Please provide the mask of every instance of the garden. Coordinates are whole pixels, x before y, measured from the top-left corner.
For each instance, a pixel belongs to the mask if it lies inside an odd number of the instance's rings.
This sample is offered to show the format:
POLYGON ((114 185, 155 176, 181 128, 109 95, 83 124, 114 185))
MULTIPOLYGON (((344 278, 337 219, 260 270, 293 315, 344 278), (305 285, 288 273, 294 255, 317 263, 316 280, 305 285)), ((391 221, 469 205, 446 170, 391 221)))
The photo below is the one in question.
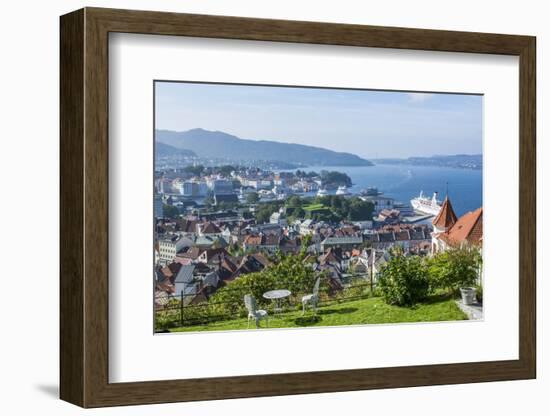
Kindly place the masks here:
POLYGON ((391 249, 389 259, 376 276, 355 274, 345 275, 341 286, 335 286, 326 270, 320 271, 313 267, 313 261, 304 253, 286 256, 279 254, 272 265, 260 272, 243 275, 221 287, 206 302, 184 305, 178 297, 172 298, 164 308, 156 312, 156 332, 206 331, 246 329, 251 325, 248 319, 249 312, 243 300, 246 295, 253 295, 258 309, 266 312, 267 318, 261 322, 261 328, 281 328, 423 322, 464 320, 468 318, 458 306, 456 301, 463 287, 477 286, 478 297, 481 301, 482 292, 479 280, 481 257, 477 249, 467 247, 454 249, 429 257, 406 254, 400 247, 391 249), (280 305, 264 297, 267 292, 280 289, 290 292, 280 305), (315 305, 304 306, 301 299, 311 292, 319 278, 318 299, 315 305))

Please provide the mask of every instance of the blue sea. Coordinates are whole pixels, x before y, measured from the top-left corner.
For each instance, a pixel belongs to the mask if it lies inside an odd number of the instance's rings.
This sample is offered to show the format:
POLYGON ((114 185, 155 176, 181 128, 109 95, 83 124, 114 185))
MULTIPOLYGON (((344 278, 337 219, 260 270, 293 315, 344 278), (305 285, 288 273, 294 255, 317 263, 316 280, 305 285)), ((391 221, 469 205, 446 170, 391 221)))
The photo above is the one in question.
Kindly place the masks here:
POLYGON ((430 198, 434 192, 439 192, 439 199, 443 199, 447 190, 455 212, 459 216, 482 206, 482 170, 476 170, 442 167, 403 165, 377 165, 362 167, 322 166, 310 166, 302 170, 319 172, 323 170, 333 170, 346 173, 352 179, 353 185, 349 190, 353 194, 359 193, 363 189, 370 187, 375 187, 386 195, 394 198, 398 201, 409 204, 411 199, 419 195, 421 190, 430 198))

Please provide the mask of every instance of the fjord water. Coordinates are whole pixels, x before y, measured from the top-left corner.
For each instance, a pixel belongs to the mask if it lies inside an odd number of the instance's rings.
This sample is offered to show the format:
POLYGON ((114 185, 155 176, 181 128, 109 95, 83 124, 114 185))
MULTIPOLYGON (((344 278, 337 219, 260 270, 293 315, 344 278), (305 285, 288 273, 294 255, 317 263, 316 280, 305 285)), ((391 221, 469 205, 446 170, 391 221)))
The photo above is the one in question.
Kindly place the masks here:
POLYGON ((345 167, 339 166, 310 166, 303 170, 310 171, 333 170, 346 173, 352 179, 353 185, 348 191, 355 194, 368 187, 376 187, 387 196, 393 197, 398 201, 409 204, 411 199, 419 195, 421 190, 430 198, 435 191, 439 193, 439 199, 444 199, 448 183, 448 193, 456 213, 459 216, 482 206, 482 170, 476 170, 431 166, 396 165, 380 164, 373 166, 345 167))

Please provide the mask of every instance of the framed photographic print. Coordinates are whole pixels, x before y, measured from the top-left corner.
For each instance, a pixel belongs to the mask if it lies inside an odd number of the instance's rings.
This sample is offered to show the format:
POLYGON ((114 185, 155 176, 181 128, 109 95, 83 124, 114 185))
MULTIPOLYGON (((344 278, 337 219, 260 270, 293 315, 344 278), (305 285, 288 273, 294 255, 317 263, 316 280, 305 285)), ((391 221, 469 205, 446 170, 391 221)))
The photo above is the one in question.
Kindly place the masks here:
POLYGON ((155 403, 523 379, 536 377, 535 288, 535 159, 535 37, 89 8, 61 16, 61 398, 84 407, 155 403))

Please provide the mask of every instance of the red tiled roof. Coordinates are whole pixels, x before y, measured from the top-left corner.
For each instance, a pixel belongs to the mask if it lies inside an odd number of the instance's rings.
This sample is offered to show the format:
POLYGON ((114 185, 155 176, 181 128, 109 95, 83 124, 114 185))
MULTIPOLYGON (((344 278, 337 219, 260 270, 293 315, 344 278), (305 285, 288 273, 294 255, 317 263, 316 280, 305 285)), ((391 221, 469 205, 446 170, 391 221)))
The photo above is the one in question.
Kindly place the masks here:
POLYGON ((190 248, 189 247, 188 251, 181 253, 178 254, 179 257, 188 258, 189 258, 194 260, 200 256, 200 255, 204 250, 198 247, 194 246, 190 248))
POLYGON ((180 270, 182 266, 182 264, 177 262, 173 262, 166 266, 161 269, 161 271, 162 275, 172 283, 173 279, 175 279, 176 276, 180 270))
POLYGON ((339 263, 340 261, 335 253, 331 247, 330 249, 328 249, 326 253, 325 253, 319 257, 319 261, 321 264, 332 263, 334 262, 339 263))
POLYGON ((195 220, 183 219, 178 222, 179 227, 178 227, 181 231, 185 232, 192 233, 196 232, 196 226, 199 222, 195 220))
POLYGON ((457 217, 453 209, 450 201, 448 197, 446 197, 437 216, 436 216, 432 222, 435 227, 447 229, 457 222, 457 217))
POLYGON ((213 248, 205 250, 201 255, 206 255, 207 262, 218 257, 222 258, 229 254, 225 249, 226 248, 213 248))
POLYGON ((247 235, 244 239, 244 244, 251 245, 261 245, 262 237, 263 236, 257 235, 247 235))
POLYGON ((259 253, 255 253, 251 255, 254 258, 261 264, 265 267, 269 266, 271 263, 263 254, 259 253))
POLYGON ((439 237, 448 243, 454 245, 466 242, 473 244, 479 244, 482 242, 483 228, 483 208, 478 208, 477 210, 467 213, 458 219, 454 225, 445 233, 441 233, 439 237))
POLYGON ((216 234, 221 232, 221 229, 215 224, 211 222, 206 222, 208 223, 203 224, 202 229, 203 230, 201 230, 203 234, 216 234))
POLYGON ((229 259, 230 258, 224 257, 220 266, 228 270, 229 272, 233 273, 237 270, 237 266, 229 259))
POLYGON ((275 234, 269 234, 262 237, 262 245, 277 246, 279 245, 280 237, 275 234))

